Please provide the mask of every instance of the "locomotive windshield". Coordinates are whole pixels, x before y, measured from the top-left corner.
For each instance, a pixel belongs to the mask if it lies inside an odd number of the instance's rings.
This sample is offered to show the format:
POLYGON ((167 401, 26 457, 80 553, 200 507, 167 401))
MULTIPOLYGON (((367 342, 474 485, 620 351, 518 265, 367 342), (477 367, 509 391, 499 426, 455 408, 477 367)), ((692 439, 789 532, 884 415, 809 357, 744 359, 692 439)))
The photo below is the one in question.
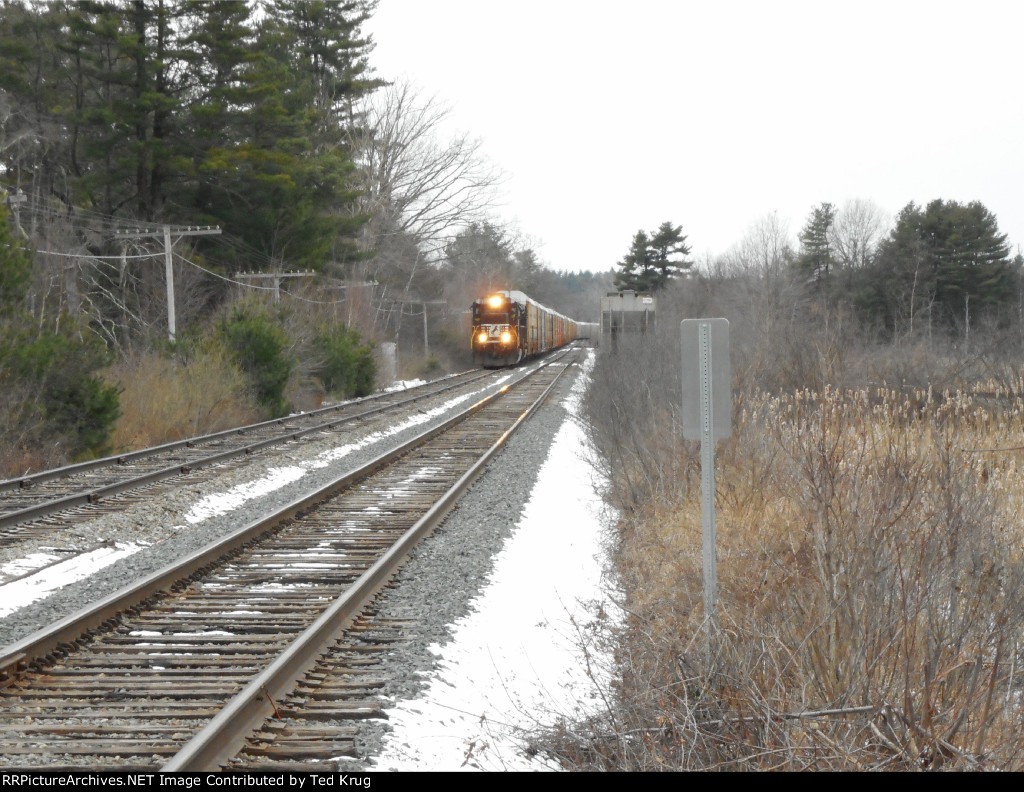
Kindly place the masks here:
POLYGON ((513 304, 503 308, 495 309, 486 304, 474 306, 474 317, 477 323, 496 324, 514 323, 516 314, 516 306, 513 304))

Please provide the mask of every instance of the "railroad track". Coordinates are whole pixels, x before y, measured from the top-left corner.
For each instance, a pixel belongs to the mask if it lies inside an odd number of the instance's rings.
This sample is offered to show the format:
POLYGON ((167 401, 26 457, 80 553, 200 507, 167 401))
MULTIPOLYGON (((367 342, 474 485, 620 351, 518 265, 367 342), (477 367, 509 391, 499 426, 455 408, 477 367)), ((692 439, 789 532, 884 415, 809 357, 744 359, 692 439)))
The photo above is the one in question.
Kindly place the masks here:
POLYGON ((569 363, 551 363, 353 473, 81 612, 6 648, 0 662, 0 769, 197 770, 248 767, 301 767, 309 759, 352 754, 352 720, 377 713, 372 655, 401 639, 401 623, 377 621, 371 602, 393 577, 411 547, 438 524, 511 433, 537 409, 576 356, 570 353, 569 363))
MULTIPOLYGON (((259 451, 317 433, 338 430, 355 422, 406 408, 411 405, 493 377, 489 372, 470 371, 405 391, 389 392, 309 412, 51 470, 0 482, 0 547, 19 541, 26 532, 25 523, 69 509, 87 507, 87 511, 77 514, 80 519, 91 518, 88 507, 115 509, 117 505, 106 501, 114 496, 249 456, 259 451)), ((66 524, 70 519, 63 515, 61 522, 66 524)))

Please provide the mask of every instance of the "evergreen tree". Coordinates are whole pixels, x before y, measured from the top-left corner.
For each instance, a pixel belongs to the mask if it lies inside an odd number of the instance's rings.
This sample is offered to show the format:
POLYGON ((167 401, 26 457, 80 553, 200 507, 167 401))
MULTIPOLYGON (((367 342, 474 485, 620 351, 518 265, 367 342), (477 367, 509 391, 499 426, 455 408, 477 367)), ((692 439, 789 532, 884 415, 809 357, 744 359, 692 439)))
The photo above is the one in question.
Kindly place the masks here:
POLYGON ((657 273, 650 258, 649 236, 642 230, 635 234, 630 248, 624 259, 617 264, 621 269, 616 274, 614 284, 619 291, 630 290, 641 292, 648 292, 654 290, 657 279, 657 273))
POLYGON ((663 287, 669 280, 682 274, 688 270, 693 263, 685 258, 692 252, 686 242, 687 237, 682 232, 682 226, 674 226, 669 222, 664 222, 651 236, 649 243, 650 257, 652 262, 659 272, 659 282, 657 288, 663 287))
MULTIPOLYGON (((31 272, 31 258, 22 246, 12 230, 8 214, 2 202, 0 202, 0 319, 10 314, 18 307, 26 292, 31 272)), ((0 324, 0 332, 4 328, 0 324)))
POLYGON ((978 201, 964 204, 936 199, 923 210, 911 202, 902 210, 889 237, 881 243, 873 265, 866 269, 859 304, 895 332, 910 331, 922 327, 956 329, 986 313, 997 316, 1009 310, 1016 300, 1017 267, 1010 257, 1005 234, 1000 233, 996 217, 978 201))
POLYGON ((693 263, 684 258, 691 252, 681 226, 674 226, 669 222, 665 222, 655 231, 649 234, 641 230, 635 234, 629 251, 618 265, 620 269, 615 276, 615 287, 620 290, 633 290, 639 292, 651 292, 663 288, 670 280, 683 274, 693 263))
POLYGON ((827 282, 835 264, 830 238, 836 214, 834 206, 830 203, 824 202, 813 209, 800 235, 801 251, 795 263, 796 268, 804 273, 808 279, 820 285, 827 282))

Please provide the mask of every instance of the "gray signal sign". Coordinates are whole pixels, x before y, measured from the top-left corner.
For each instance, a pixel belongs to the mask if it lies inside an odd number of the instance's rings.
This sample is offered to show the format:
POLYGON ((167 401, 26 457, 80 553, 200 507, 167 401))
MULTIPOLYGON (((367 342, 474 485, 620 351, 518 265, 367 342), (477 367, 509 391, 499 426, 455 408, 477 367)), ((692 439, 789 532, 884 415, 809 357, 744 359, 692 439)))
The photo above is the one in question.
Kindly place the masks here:
POLYGON ((702 493, 702 560, 704 583, 704 611, 707 630, 707 649, 709 660, 713 655, 717 624, 717 565, 715 511, 715 441, 731 436, 731 369, 729 359, 729 323, 725 318, 685 320, 681 323, 683 435, 686 439, 700 440, 702 493))
POLYGON ((723 318, 710 319, 689 319, 681 322, 682 358, 682 414, 684 439, 701 441, 709 424, 713 441, 731 437, 731 371, 729 351, 729 321, 723 318))

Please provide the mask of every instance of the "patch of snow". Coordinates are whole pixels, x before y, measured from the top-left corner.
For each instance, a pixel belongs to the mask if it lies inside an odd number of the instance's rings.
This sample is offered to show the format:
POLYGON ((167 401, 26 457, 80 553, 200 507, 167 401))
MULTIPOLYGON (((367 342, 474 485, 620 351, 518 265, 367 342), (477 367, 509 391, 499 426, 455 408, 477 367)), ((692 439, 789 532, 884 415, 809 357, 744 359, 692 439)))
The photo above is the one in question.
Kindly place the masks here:
POLYGON ((0 586, 0 617, 5 616, 31 603, 44 598, 57 589, 90 576, 101 569, 143 549, 143 545, 132 543, 117 543, 112 547, 103 547, 96 550, 69 558, 61 563, 46 568, 31 576, 0 586))
POLYGON ((440 660, 422 696, 386 711, 393 728, 375 762, 378 769, 418 771, 554 769, 540 760, 526 758, 521 751, 522 736, 562 717, 577 718, 602 704, 599 686, 606 689, 610 681, 600 670, 612 665, 592 644, 596 621, 616 612, 603 590, 604 555, 601 542, 606 512, 599 495, 603 485, 588 460, 589 443, 577 420, 579 400, 588 379, 588 365, 564 403, 572 416, 560 427, 516 530, 496 558, 494 570, 470 614, 455 624, 451 643, 433 648, 440 660))

